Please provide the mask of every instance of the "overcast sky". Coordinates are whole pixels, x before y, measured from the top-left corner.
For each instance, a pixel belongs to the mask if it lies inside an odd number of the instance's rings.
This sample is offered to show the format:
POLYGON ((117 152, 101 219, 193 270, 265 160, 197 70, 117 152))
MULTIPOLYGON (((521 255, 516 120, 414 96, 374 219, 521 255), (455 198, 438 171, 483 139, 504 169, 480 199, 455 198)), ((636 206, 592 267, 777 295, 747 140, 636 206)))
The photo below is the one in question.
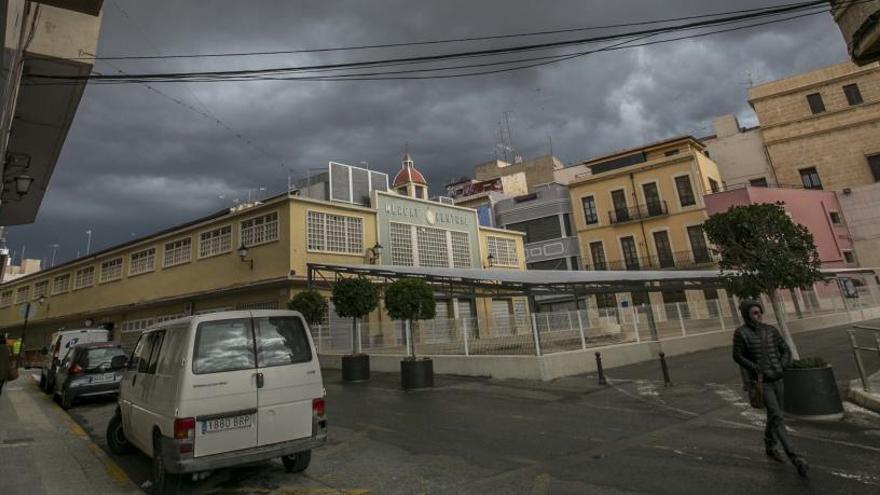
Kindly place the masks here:
MULTIPOLYGON (((551 135, 554 153, 569 165, 597 155, 685 133, 710 135, 712 117, 735 112, 746 125, 757 123, 745 100, 750 80, 757 83, 847 60, 844 42, 829 13, 788 22, 691 40, 593 55, 539 68, 472 78, 413 81, 322 82, 279 81, 154 84, 166 97, 142 85, 90 85, 86 90, 35 224, 7 229, 8 245, 19 255, 26 244, 26 257, 43 258, 51 254, 50 244, 60 244, 56 264, 85 252, 87 229, 93 230, 92 251, 230 206, 235 198, 247 199, 249 189, 279 192, 286 187, 288 167, 296 178, 332 160, 395 173, 406 145, 436 195, 451 178, 471 174, 474 165, 494 158, 499 119, 509 110, 513 145, 527 158, 548 153, 551 135), (171 100, 171 97, 216 117, 233 132, 171 100)), ((239 0, 106 0, 98 56, 262 51, 418 41, 594 26, 718 12, 787 3, 792 0, 555 0, 549 3, 526 0, 339 1, 239 0)), ((237 69, 396 57, 532 42, 527 40, 343 53, 203 59, 98 62, 94 70, 102 73, 237 69)))

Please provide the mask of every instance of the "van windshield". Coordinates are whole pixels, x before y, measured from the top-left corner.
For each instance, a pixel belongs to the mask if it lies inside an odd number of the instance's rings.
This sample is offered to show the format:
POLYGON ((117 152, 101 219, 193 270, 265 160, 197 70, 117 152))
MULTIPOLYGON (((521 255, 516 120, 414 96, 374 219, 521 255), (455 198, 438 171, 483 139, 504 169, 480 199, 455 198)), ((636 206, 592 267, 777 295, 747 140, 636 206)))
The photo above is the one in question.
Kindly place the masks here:
POLYGON ((193 373, 202 374, 251 369, 255 367, 253 336, 250 318, 235 319, 203 322, 198 325, 193 360, 193 373))
POLYGON ((308 362, 312 360, 312 355, 305 329, 301 319, 297 317, 259 317, 254 319, 257 334, 258 350, 258 366, 262 368, 308 362))

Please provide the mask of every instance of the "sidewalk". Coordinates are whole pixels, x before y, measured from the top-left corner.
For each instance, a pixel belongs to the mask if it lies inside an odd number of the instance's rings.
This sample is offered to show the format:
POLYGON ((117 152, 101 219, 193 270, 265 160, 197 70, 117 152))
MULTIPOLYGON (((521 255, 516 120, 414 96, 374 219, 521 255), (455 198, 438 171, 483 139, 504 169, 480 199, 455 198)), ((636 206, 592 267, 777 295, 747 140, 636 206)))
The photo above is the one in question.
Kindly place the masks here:
POLYGON ((103 451, 91 441, 83 429, 78 425, 47 396, 40 391, 31 373, 23 371, 19 379, 6 385, 0 398, 0 483, 3 495, 35 494, 124 494, 141 492, 103 451))
POLYGON ((880 413, 880 371, 868 377, 868 384, 871 390, 870 392, 864 390, 863 385, 860 379, 855 379, 850 381, 847 399, 867 409, 880 413))

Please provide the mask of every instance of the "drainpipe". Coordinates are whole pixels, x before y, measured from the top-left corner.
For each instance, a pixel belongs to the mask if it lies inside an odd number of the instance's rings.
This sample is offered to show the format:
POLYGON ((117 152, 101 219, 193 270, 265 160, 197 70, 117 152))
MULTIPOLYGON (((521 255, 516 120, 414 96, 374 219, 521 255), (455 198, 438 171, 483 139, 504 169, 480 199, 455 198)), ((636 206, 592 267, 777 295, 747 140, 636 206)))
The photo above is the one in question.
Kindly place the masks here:
MULTIPOLYGON (((648 241, 644 224, 644 220, 640 218, 639 222, 640 226, 643 236, 643 240, 644 250, 649 263, 651 263, 649 244, 648 241)), ((630 173, 629 176, 631 182, 631 186, 633 191, 633 195, 635 202, 637 213, 638 215, 638 197, 636 193, 636 185, 634 179, 634 173, 630 173)), ((646 209, 647 207, 647 200, 646 202, 646 209)))

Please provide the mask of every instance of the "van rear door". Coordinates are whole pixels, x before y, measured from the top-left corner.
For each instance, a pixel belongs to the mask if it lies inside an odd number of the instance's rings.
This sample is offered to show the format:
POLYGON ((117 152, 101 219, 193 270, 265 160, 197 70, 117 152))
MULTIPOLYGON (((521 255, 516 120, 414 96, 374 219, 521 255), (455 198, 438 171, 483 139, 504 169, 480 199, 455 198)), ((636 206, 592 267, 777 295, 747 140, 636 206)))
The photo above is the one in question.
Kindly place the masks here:
POLYGON ((195 331, 192 364, 192 374, 182 393, 183 403, 180 408, 196 420, 194 453, 196 457, 256 447, 257 443, 257 396, 254 343, 252 322, 248 313, 242 313, 243 317, 212 320, 198 322, 195 331))
POLYGON ((320 366, 303 319, 291 312, 255 311, 253 319, 256 338, 258 377, 257 401, 258 407, 258 445, 265 445, 312 436, 312 399, 324 397, 320 366))

